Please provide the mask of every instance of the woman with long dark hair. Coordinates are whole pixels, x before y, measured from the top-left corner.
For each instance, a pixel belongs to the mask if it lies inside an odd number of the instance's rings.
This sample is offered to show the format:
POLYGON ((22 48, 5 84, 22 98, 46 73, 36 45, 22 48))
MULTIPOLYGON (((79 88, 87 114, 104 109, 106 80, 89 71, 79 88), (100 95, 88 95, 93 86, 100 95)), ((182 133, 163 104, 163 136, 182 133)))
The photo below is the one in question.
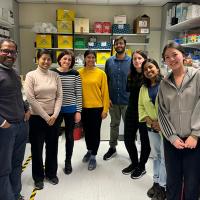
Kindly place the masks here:
POLYGON ((145 122, 139 122, 138 109, 138 102, 139 92, 143 82, 143 78, 142 71, 141 67, 144 60, 147 59, 147 55, 142 51, 138 50, 134 52, 133 51, 130 72, 128 76, 127 85, 127 91, 129 91, 130 92, 129 103, 126 111, 124 129, 124 140, 126 148, 129 154, 131 160, 131 164, 127 167, 122 170, 123 175, 124 174, 131 174, 131 178, 136 179, 140 178, 141 177, 146 173, 145 166, 146 163, 148 159, 150 152, 150 147, 147 129, 146 124, 145 122), (139 131, 141 144, 141 150, 140 159, 138 159, 138 153, 137 148, 135 142, 136 138, 136 134, 139 129, 139 131))

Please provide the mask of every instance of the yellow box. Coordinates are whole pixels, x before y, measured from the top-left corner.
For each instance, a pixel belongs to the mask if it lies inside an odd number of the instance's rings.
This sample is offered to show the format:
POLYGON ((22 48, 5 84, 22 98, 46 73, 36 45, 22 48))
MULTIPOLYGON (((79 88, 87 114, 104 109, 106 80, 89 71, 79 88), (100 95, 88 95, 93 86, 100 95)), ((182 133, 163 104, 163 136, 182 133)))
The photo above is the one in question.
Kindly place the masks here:
POLYGON ((58 42, 58 48, 65 48, 72 49, 73 47, 73 37, 71 36, 63 35, 59 35, 57 36, 58 42))
POLYGON ((97 64, 103 64, 104 65, 106 61, 111 55, 111 53, 109 52, 97 52, 97 64))
POLYGON ((49 34, 37 34, 36 37, 36 48, 52 48, 52 36, 49 34))
POLYGON ((59 55, 62 51, 58 50, 57 52, 56 50, 56 61, 59 55))
POLYGON ((57 21, 61 21, 70 20, 74 21, 75 16, 75 12, 73 10, 61 9, 57 9, 56 11, 57 21))
POLYGON ((75 33, 89 33, 89 19, 87 18, 75 18, 74 21, 74 27, 75 33))
POLYGON ((59 32, 71 34, 73 33, 73 30, 72 21, 67 20, 69 21, 57 21, 57 31, 59 32))

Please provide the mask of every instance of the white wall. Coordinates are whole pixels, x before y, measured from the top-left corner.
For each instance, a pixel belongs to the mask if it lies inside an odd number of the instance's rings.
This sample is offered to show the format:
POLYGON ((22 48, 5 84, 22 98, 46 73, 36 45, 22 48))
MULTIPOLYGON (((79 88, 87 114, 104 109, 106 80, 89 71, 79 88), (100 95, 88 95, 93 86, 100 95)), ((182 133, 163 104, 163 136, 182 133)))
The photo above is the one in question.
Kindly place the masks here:
POLYGON ((150 40, 150 44, 147 49, 149 51, 149 55, 158 61, 160 60, 160 52, 161 20, 161 7, 155 7, 133 6, 120 6, 84 5, 58 4, 40 4, 20 3, 19 6, 20 44, 21 49, 20 51, 21 55, 21 59, 22 73, 25 74, 30 70, 33 69, 34 63, 33 59, 35 54, 34 46, 35 34, 30 31, 35 22, 51 22, 56 25, 56 9, 58 8, 73 9, 76 13, 76 17, 86 17, 90 19, 91 26, 95 21, 109 21, 113 23, 113 15, 127 14, 127 23, 132 24, 134 19, 139 15, 146 14, 151 18, 150 23, 151 29, 150 40))

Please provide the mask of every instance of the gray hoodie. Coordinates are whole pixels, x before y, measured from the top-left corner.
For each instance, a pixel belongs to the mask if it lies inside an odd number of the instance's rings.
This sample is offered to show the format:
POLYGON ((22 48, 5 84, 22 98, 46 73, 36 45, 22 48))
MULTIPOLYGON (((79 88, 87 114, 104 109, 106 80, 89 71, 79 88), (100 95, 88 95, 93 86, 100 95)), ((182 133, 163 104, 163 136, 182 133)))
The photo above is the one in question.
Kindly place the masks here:
POLYGON ((178 138, 185 138, 191 135, 195 136, 200 137, 200 70, 195 68, 189 67, 186 73, 182 83, 179 89, 174 82, 172 73, 170 74, 161 82, 158 97, 158 101, 159 105, 158 110, 158 117, 160 126, 162 132, 166 138, 168 140, 172 143, 178 138))

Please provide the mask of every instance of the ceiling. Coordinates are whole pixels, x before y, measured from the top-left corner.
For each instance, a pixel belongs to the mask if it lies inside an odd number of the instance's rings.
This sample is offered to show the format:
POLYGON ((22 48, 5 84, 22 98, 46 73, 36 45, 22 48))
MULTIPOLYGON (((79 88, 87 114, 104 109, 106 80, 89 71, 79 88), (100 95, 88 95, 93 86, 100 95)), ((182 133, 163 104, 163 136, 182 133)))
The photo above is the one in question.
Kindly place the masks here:
POLYGON ((63 3, 80 4, 87 4, 104 5, 138 5, 155 6, 162 6, 168 2, 174 0, 16 0, 17 2, 22 3, 63 3))

